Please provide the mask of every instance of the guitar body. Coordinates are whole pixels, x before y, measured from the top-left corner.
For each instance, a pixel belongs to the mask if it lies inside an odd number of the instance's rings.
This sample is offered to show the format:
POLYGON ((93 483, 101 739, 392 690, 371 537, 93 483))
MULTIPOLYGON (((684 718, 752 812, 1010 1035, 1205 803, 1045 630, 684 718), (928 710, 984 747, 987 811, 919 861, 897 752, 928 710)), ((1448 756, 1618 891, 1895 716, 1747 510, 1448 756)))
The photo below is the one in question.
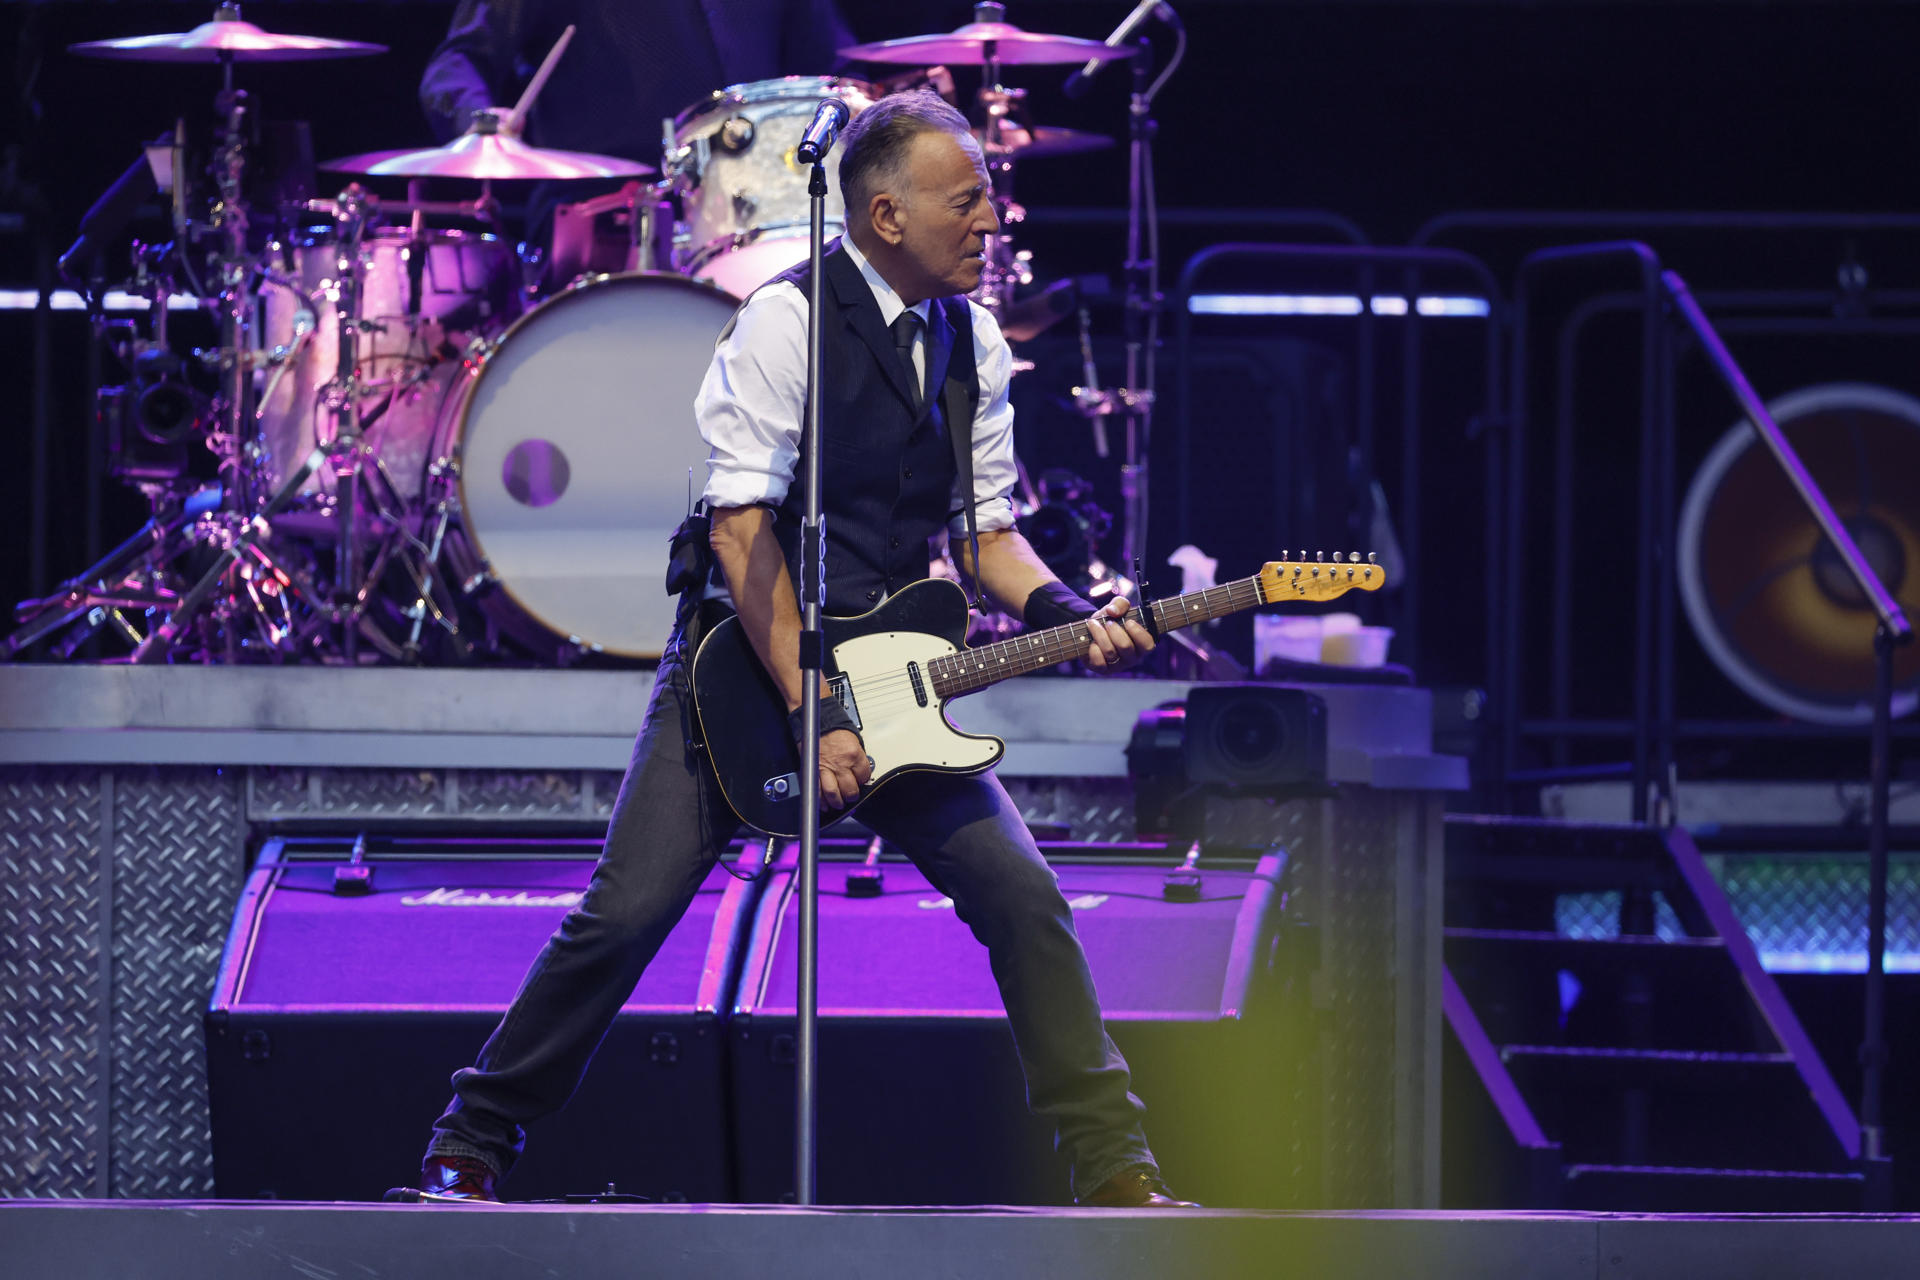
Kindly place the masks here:
MULTIPOLYGON (((854 806, 822 813, 822 826, 849 816, 888 781, 913 770, 972 775, 994 766, 1004 754, 1006 744, 996 737, 961 733, 950 724, 925 672, 928 662, 963 649, 969 614, 963 590, 952 582, 930 578, 910 585, 862 616, 822 619, 830 684, 854 716, 874 769, 873 779, 854 806)), ((736 618, 728 618, 705 637, 693 661, 692 692, 702 737, 728 803, 744 823, 774 836, 798 836, 801 825, 798 754, 788 733, 786 704, 736 618)))

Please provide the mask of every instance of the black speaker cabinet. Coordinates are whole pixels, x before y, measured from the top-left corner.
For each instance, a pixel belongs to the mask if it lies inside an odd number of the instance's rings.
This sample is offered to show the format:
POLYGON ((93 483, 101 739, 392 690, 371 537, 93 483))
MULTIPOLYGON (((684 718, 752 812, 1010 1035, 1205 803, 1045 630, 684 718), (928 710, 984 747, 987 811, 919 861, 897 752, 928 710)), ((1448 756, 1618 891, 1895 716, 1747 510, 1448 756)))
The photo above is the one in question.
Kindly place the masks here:
POLYGON ((1327 715, 1324 701, 1307 690, 1262 683, 1194 684, 1186 700, 1184 751, 1187 781, 1198 784, 1212 783, 1253 787, 1295 787, 1325 784, 1327 765, 1327 715))
MULTIPOLYGON (((544 942, 586 886, 598 845, 549 840, 395 844, 366 857, 372 892, 357 896, 335 892, 335 870, 348 860, 339 841, 275 840, 265 847, 236 908, 206 1026, 216 1194, 223 1198, 372 1199, 415 1178, 431 1125, 450 1097, 449 1077, 474 1059, 544 942)), ((730 1199, 720 1013, 732 1000, 741 932, 750 921, 755 889, 716 867, 611 1028, 574 1099, 560 1114, 530 1126, 527 1149, 505 1189, 516 1200, 617 1188, 659 1199, 730 1199)))
MULTIPOLYGON (((1019 1065, 987 956, 946 900, 909 865, 886 863, 879 897, 848 896, 846 863, 821 866, 818 1196, 822 1202, 848 1204, 1055 1204, 1069 1199, 1066 1163, 1053 1151, 1051 1129, 1028 1115, 1019 1065)), ((1176 1188, 1214 1204, 1280 1203, 1276 1174, 1286 1101, 1271 1069, 1281 1022, 1263 1012, 1278 931, 1284 856, 1275 854, 1233 870, 1202 869, 1200 901, 1168 901, 1163 892, 1171 867, 1058 861, 1055 865, 1094 973, 1111 1033, 1134 1069, 1135 1092, 1146 1102, 1149 1139, 1176 1188)), ((737 1163, 743 1200, 776 1201, 793 1195, 797 906, 793 871, 777 867, 755 915, 731 1031, 737 1163)))

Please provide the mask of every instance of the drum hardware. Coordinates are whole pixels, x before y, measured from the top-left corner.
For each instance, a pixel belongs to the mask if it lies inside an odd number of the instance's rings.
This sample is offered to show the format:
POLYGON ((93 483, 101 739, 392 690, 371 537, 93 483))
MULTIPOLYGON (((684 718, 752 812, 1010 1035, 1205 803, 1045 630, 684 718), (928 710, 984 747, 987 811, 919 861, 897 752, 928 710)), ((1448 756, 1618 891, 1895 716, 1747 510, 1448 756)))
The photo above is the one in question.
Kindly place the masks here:
MULTIPOLYGON (((1124 320, 1126 361, 1124 385, 1109 396, 1095 391, 1090 351, 1083 326, 1083 358, 1088 374, 1084 389, 1075 389, 1076 402, 1095 425, 1099 443, 1105 418, 1118 410, 1124 420, 1124 449, 1120 475, 1123 509, 1122 563, 1134 562, 1145 552, 1148 503, 1148 458, 1155 394, 1154 353, 1157 349, 1160 313, 1158 219, 1152 164, 1152 141, 1158 128, 1152 114, 1153 101, 1185 59, 1186 31, 1169 4, 1138 6, 1114 34, 1110 54, 1122 52, 1121 43, 1149 15, 1173 27, 1177 46, 1157 78, 1153 74, 1150 44, 1143 38, 1130 48, 1133 79, 1129 110, 1129 197, 1124 320)), ((1102 59, 1089 59, 1077 81, 1097 70, 1102 59)))
POLYGON ((561 288, 582 276, 671 269, 675 221, 667 181, 643 184, 633 180, 616 192, 577 202, 556 204, 545 274, 552 287, 561 288))
POLYGON ((441 492, 431 511, 431 534, 423 547, 417 545, 422 557, 412 566, 417 598, 401 612, 410 624, 407 638, 402 647, 402 660, 410 665, 421 661, 423 627, 429 615, 448 636, 462 659, 472 656, 473 645, 463 634, 449 607, 443 611, 436 598, 434 587, 440 581, 439 566, 447 534, 458 508, 456 481, 458 464, 455 459, 443 456, 434 460, 429 472, 430 481, 437 482, 441 492))
MULTIPOLYGON (((131 563, 118 551, 82 577, 100 573, 99 582, 123 568, 156 583, 167 581, 166 563, 217 547, 216 563, 187 591, 154 592, 149 601, 170 604, 165 622, 142 637, 124 616, 100 619, 135 645, 134 661, 164 659, 191 628, 210 642, 222 634, 227 657, 239 657, 243 619, 267 650, 287 652, 304 638, 297 616, 312 594, 301 570, 265 543, 271 532, 268 520, 291 500, 287 490, 262 505, 255 491, 252 459, 259 452, 253 424, 255 265, 247 244, 251 222, 247 196, 250 97, 234 85, 234 64, 359 56, 385 51, 382 45, 273 34, 241 20, 238 6, 222 5, 209 23, 184 33, 95 42, 71 47, 81 56, 219 65, 222 83, 215 97, 216 131, 210 166, 214 196, 204 223, 187 212, 183 123, 177 123, 172 147, 156 146, 168 172, 155 177, 171 189, 179 260, 197 294, 205 295, 187 247, 204 237, 220 323, 220 346, 194 355, 217 373, 220 389, 209 416, 177 385, 135 407, 149 411, 137 425, 154 439, 153 412, 185 419, 180 436, 199 434, 217 458, 224 484, 203 491, 171 516, 173 497, 163 488, 148 489, 154 513, 144 534, 127 545, 143 548, 131 563)), ((154 314, 155 349, 165 349, 165 296, 154 314)), ((147 364, 184 367, 169 355, 149 356, 147 364)))

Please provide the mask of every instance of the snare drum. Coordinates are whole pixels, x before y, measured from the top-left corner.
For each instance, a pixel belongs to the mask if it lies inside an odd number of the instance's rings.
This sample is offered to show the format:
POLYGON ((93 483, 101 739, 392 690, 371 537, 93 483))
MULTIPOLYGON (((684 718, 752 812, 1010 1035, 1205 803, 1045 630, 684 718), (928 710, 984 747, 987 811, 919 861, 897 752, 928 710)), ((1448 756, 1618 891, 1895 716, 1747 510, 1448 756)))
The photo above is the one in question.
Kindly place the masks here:
MULTIPOLYGON (((686 231, 676 237, 676 266, 740 297, 807 257, 810 222, 807 167, 795 161, 795 150, 822 97, 839 97, 855 115, 879 97, 879 87, 861 81, 825 76, 795 76, 731 86, 680 113, 669 125, 665 174, 681 197, 686 231)), ((829 188, 825 213, 829 238, 844 231, 845 215, 838 182, 839 150, 826 159, 829 188)))
POLYGON ((575 644, 635 659, 659 657, 669 633, 676 601, 664 589, 671 534, 705 485, 705 453, 692 410, 717 340, 739 301, 713 287, 675 274, 639 273, 590 278, 546 300, 513 325, 472 375, 443 447, 456 460, 459 523, 447 538, 454 581, 468 586, 482 610, 505 632, 545 655, 575 644))
MULTIPOLYGON (((361 328, 354 355, 362 433, 380 470, 405 505, 417 505, 425 491, 436 432, 467 346, 474 336, 498 331, 517 308, 516 257, 510 245, 492 235, 457 230, 382 228, 363 235, 359 251, 361 328)), ((339 325, 335 312, 338 243, 327 236, 269 247, 259 340, 266 353, 257 412, 261 449, 255 464, 269 494, 278 490, 318 443, 333 438, 335 424, 326 389, 338 376, 339 325)), ((305 481, 303 493, 332 492, 335 480, 329 466, 305 481)))

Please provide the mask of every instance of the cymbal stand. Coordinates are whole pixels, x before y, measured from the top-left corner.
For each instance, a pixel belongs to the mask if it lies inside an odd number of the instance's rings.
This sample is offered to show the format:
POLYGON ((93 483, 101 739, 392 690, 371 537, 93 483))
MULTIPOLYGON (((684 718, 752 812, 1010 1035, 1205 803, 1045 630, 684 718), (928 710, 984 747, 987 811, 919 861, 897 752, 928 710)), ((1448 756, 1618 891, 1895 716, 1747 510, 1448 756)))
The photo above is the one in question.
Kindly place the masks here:
POLYGON ((1124 309, 1125 357, 1124 386, 1117 391, 1124 427, 1124 451, 1120 474, 1123 509, 1123 533, 1118 557, 1122 564, 1135 562, 1145 549, 1148 502, 1147 461, 1154 403, 1154 353, 1157 347, 1159 314, 1157 222, 1151 148, 1156 128, 1147 91, 1151 48, 1144 39, 1138 43, 1131 63, 1134 85, 1130 108, 1129 208, 1124 309))
POLYGON ((1155 355, 1158 346, 1160 312, 1158 211, 1152 161, 1152 143, 1158 128, 1152 114, 1153 101, 1184 60, 1187 37, 1183 26, 1170 4, 1161 3, 1151 12, 1176 32, 1176 47, 1169 62, 1156 78, 1152 74, 1151 45, 1143 38, 1137 42, 1131 62, 1133 85, 1129 109, 1129 196, 1124 315, 1125 361, 1124 385, 1105 393, 1089 384, 1075 390, 1077 407, 1095 423, 1098 442, 1104 447, 1104 419, 1118 411, 1124 423, 1120 477, 1122 496, 1122 536, 1117 558, 1121 564, 1140 563, 1146 550, 1149 501, 1148 463, 1156 388, 1155 355))
MULTIPOLYGON (((254 280, 259 267, 248 250, 249 217, 245 197, 249 95, 234 87, 234 56, 224 52, 220 59, 221 89, 215 100, 220 129, 212 169, 217 195, 210 213, 221 337, 215 356, 221 387, 206 444, 218 459, 223 485, 194 496, 178 517, 162 522, 159 515, 108 560, 146 539, 153 543, 152 555, 169 558, 178 552, 166 550, 175 535, 222 548, 216 562, 184 595, 157 591, 149 607, 173 604, 165 621, 140 640, 130 627, 117 628, 129 639, 138 639, 131 660, 140 664, 164 661, 192 627, 209 647, 222 640, 228 661, 238 660, 243 646, 238 623, 243 615, 252 616, 267 647, 284 653, 298 647, 293 604, 313 594, 309 581, 262 544, 271 534, 270 518, 290 504, 322 459, 317 450, 280 491, 263 502, 255 490, 254 461, 258 450, 252 378, 256 363, 252 347, 254 280)), ((192 227, 185 213, 181 126, 175 126, 174 217, 177 241, 183 244, 192 227)), ((191 255, 182 255, 186 271, 192 275, 191 255)))
POLYGON ((158 481, 138 486, 150 505, 151 517, 140 529, 92 565, 61 584, 53 595, 20 602, 14 611, 18 629, 0 641, 0 658, 10 658, 64 627, 84 619, 88 625, 80 636, 53 648, 58 657, 70 657, 86 639, 105 627, 136 647, 145 640, 126 614, 175 609, 180 595, 166 584, 160 568, 191 544, 190 526, 217 501, 217 490, 198 493, 183 504, 176 489, 158 481))
MULTIPOLYGON (((1010 229, 1024 221, 1026 211, 1013 198, 1014 156, 1004 142, 1005 121, 1025 97, 1025 91, 1000 84, 1000 66, 993 43, 984 46, 985 60, 981 85, 976 96, 983 115, 983 145, 1001 230, 985 238, 983 277, 971 296, 998 319, 1003 318, 1018 289, 1033 281, 1030 251, 1014 251, 1010 229)), ((1002 8, 997 16, 981 17, 976 6, 976 20, 998 20, 1005 16, 1002 8)))
MULTIPOLYGON (((271 519, 297 498, 302 487, 324 462, 324 450, 316 448, 256 514, 224 532, 222 554, 175 606, 167 620, 134 649, 131 660, 137 665, 163 661, 205 608, 214 606, 217 618, 224 616, 231 623, 233 600, 216 601, 215 594, 229 573, 246 560, 252 575, 254 565, 265 569, 275 583, 273 591, 247 588, 249 604, 258 609, 267 605, 266 595, 277 597, 278 608, 287 609, 284 626, 268 622, 268 641, 281 647, 294 640, 288 594, 306 587, 300 579, 278 564, 259 542, 271 532, 271 519)), ((230 657, 237 646, 237 634, 230 624, 225 629, 230 657)))
MULTIPOLYGON (((231 53, 221 54, 222 87, 215 104, 222 126, 213 165, 218 197, 210 214, 216 243, 214 261, 218 272, 221 333, 219 357, 222 389, 217 420, 223 425, 212 442, 231 490, 230 510, 250 515, 255 500, 246 459, 253 424, 251 334, 254 297, 251 286, 254 266, 247 245, 249 223, 244 190, 246 163, 245 129, 250 95, 234 88, 234 59, 231 53)), ((184 175, 175 173, 176 190, 184 185, 184 175)))
POLYGON ((408 566, 418 593, 414 602, 401 612, 410 620, 409 634, 401 649, 401 659, 411 664, 420 660, 422 635, 426 619, 430 616, 450 637, 462 657, 471 654, 472 646, 462 634, 457 620, 440 606, 434 590, 435 583, 444 581, 439 568, 446 535, 457 507, 457 487, 448 481, 458 473, 458 461, 452 457, 435 460, 430 469, 432 480, 443 485, 443 491, 432 509, 432 530, 425 547, 416 547, 419 558, 408 566))
POLYGON ((337 334, 337 364, 335 376, 322 390, 323 404, 332 421, 332 435, 322 446, 336 481, 335 499, 339 528, 331 608, 333 621, 342 625, 342 652, 349 666, 358 660, 358 618, 367 597, 368 585, 361 581, 358 530, 363 456, 369 455, 361 432, 358 342, 363 326, 361 315, 361 240, 372 210, 359 184, 349 184, 334 200, 336 230, 332 296, 337 334))

